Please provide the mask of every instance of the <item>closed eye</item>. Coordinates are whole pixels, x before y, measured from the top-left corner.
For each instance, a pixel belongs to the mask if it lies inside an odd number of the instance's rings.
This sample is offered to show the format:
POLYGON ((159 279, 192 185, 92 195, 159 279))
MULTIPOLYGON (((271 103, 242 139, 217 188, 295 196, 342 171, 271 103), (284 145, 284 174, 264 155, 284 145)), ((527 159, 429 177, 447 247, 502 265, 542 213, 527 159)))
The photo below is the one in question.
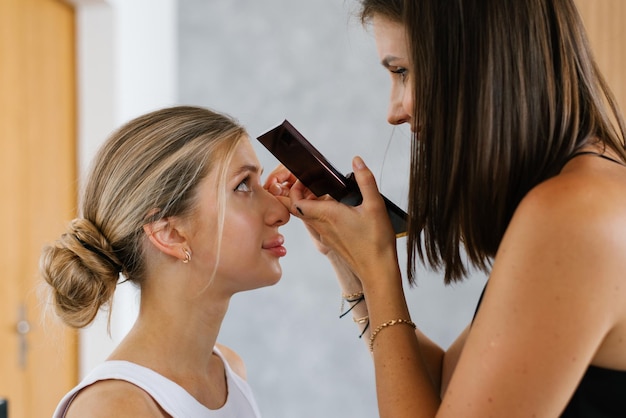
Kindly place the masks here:
POLYGON ((408 71, 406 68, 400 67, 389 67, 389 71, 394 74, 399 76, 403 81, 406 79, 408 71))
POLYGON ((400 77, 404 82, 408 75, 408 71, 406 67, 399 66, 394 64, 399 63, 403 60, 398 57, 390 55, 385 57, 380 63, 391 73, 400 77))

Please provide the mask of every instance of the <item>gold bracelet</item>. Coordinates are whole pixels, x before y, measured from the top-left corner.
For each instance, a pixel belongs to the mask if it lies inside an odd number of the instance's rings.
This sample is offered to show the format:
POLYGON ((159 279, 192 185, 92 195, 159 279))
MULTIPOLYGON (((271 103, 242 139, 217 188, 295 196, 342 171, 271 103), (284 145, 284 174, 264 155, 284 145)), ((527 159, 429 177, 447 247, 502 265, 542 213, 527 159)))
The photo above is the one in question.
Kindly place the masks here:
POLYGON ((362 297, 365 294, 361 291, 358 292, 350 294, 342 294, 342 299, 349 301, 362 297))
POLYGON ((373 347, 374 341, 379 332, 385 328, 391 326, 398 324, 405 324, 411 326, 415 330, 416 326, 411 320, 403 319, 395 319, 384 323, 380 325, 375 329, 372 332, 369 343, 369 348, 370 352, 373 352, 373 347))
POLYGON ((342 294, 341 298, 340 313, 340 319, 346 314, 351 311, 354 307, 364 300, 364 293, 361 291, 356 293, 348 294, 342 294), (348 311, 344 312, 345 302, 354 303, 348 311))
POLYGON ((366 323, 369 319, 369 316, 363 316, 365 317, 357 318, 353 318, 353 321, 358 324, 362 324, 366 323))

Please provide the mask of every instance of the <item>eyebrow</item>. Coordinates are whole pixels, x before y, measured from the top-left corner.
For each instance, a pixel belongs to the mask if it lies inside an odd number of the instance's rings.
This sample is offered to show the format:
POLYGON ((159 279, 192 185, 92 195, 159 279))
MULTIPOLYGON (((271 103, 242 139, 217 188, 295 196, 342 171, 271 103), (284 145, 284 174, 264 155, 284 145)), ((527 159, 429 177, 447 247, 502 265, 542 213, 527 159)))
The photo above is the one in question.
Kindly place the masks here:
POLYGON ((255 165, 249 164, 244 164, 244 165, 240 167, 236 170, 234 171, 233 176, 236 176, 241 174, 242 173, 246 172, 250 172, 261 175, 263 172, 263 168, 255 165))
POLYGON ((399 57, 388 55, 382 59, 381 64, 386 68, 390 68, 388 67, 392 66, 393 61, 400 59, 399 57))

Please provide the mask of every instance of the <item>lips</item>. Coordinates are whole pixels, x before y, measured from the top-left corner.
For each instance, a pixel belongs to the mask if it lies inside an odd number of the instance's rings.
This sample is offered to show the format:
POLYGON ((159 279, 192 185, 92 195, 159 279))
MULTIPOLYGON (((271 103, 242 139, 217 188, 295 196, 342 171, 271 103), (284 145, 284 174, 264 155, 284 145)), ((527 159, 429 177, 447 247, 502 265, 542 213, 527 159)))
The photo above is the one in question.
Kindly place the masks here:
POLYGON ((277 257, 282 257, 286 255, 287 251, 283 245, 285 240, 282 235, 278 235, 263 243, 262 248, 270 252, 277 257))

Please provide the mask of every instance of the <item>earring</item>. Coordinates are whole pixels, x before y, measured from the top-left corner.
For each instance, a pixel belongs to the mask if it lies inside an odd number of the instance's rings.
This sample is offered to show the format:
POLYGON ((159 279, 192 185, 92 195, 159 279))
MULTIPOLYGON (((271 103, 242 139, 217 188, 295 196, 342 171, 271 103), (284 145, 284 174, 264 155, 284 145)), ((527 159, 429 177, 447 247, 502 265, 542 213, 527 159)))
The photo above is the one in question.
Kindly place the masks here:
POLYGON ((183 249, 184 255, 185 253, 185 259, 181 261, 186 264, 191 260, 191 254, 189 250, 187 249, 183 249))

